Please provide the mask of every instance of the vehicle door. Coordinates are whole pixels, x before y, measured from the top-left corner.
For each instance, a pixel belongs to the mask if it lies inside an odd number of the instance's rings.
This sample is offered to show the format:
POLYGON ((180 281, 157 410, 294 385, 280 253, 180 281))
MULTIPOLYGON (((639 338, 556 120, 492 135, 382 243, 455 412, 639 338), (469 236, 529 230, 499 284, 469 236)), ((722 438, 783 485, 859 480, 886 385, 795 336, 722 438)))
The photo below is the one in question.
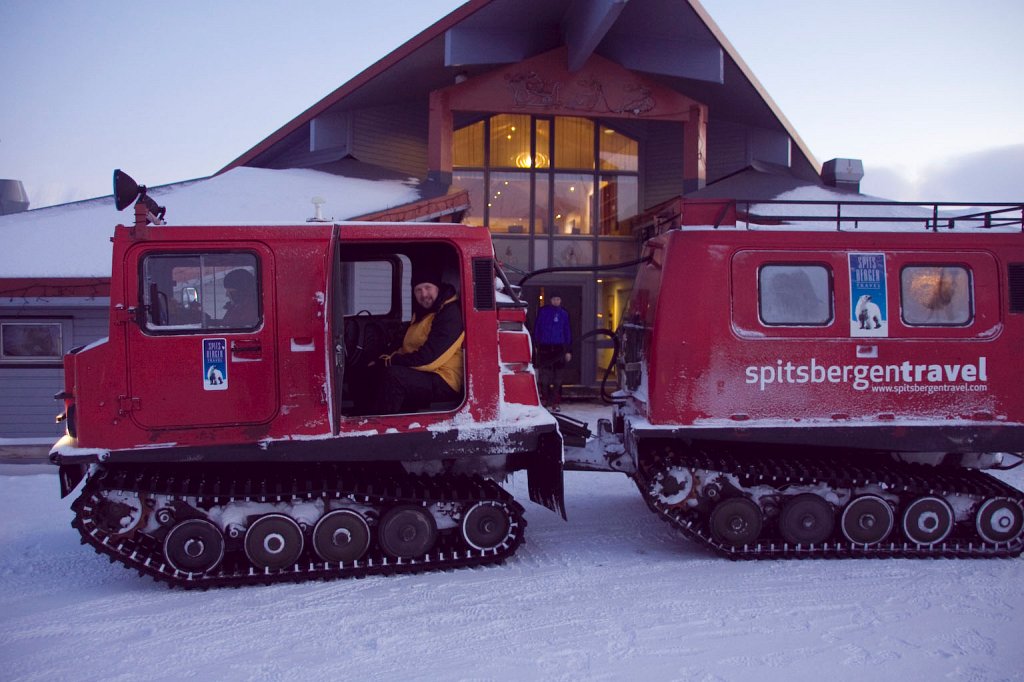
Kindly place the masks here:
POLYGON ((136 297, 137 324, 127 324, 127 360, 129 396, 122 402, 136 423, 145 428, 199 428, 266 423, 277 414, 279 403, 275 338, 274 291, 275 273, 271 251, 260 243, 234 243, 229 246, 181 249, 142 246, 125 278, 136 297))

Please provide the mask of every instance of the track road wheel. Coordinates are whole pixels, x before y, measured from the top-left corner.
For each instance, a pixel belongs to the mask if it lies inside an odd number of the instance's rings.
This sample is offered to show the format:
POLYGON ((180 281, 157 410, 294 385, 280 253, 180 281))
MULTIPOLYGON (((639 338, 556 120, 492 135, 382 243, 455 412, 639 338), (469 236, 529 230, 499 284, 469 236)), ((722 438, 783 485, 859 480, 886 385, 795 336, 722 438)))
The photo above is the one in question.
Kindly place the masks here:
POLYGON ((976 515, 976 528, 978 533, 986 542, 995 543, 1009 542, 1018 539, 1024 526, 1024 512, 1018 502, 1004 497, 996 497, 986 500, 980 507, 976 515))
POLYGON ((382 549, 390 556, 401 559, 408 559, 426 554, 433 546, 437 538, 437 528, 433 517, 424 508, 412 506, 401 506, 390 510, 381 519, 379 529, 379 541, 382 549))
POLYGON ((224 557, 224 539, 219 530, 211 522, 200 519, 191 519, 180 522, 170 530, 164 540, 163 547, 164 556, 172 568, 184 573, 205 573, 214 569, 224 557))
POLYGON ((863 495, 851 501, 844 510, 841 519, 841 528, 843 535, 849 542, 860 545, 869 546, 880 542, 886 538, 893 529, 895 520, 891 506, 883 499, 873 495, 863 495))
POLYGON ((271 570, 278 570, 294 565, 303 550, 304 540, 301 528, 292 518, 281 514, 266 514, 252 523, 246 533, 244 542, 245 552, 251 563, 260 569, 271 570))
POLYGON ((734 497, 722 501, 715 507, 710 516, 710 530, 714 538, 723 544, 735 547, 740 547, 754 543, 762 530, 763 524, 763 516, 761 510, 757 504, 746 498, 734 497))
POLYGON ((954 521, 954 515, 952 509, 946 501, 938 497, 930 496, 916 499, 907 507, 903 515, 903 531, 906 537, 913 543, 924 546, 930 546, 941 542, 948 536, 952 529, 954 521))
POLYGON ((369 526, 363 516, 352 510, 337 510, 322 517, 315 527, 313 533, 313 546, 318 555, 326 562, 352 562, 361 558, 368 548, 371 538, 369 526))
POLYGON ((493 501, 484 501, 476 504, 465 514, 462 525, 462 534, 467 543, 476 550, 490 550, 500 546, 507 536, 511 524, 508 514, 503 505, 493 501))
POLYGON ((791 544, 802 545, 815 545, 826 541, 831 535, 834 528, 834 514, 832 506, 821 497, 812 493, 803 493, 786 500, 779 518, 779 529, 784 539, 791 544))

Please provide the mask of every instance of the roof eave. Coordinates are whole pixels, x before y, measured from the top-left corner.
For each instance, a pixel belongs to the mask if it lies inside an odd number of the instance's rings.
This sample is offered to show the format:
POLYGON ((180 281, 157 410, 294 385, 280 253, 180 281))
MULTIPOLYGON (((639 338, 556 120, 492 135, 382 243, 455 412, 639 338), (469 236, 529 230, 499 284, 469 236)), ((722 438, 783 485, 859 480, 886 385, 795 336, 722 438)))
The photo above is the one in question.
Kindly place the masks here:
POLYGON ((710 15, 701 4, 699 0, 687 0, 692 8, 712 33, 715 38, 754 88, 780 122, 801 153, 819 175, 821 171, 821 165, 797 131, 766 90, 710 15))
POLYGON ((272 146, 300 128, 309 121, 322 113, 416 51, 420 49, 452 27, 489 4, 493 0, 471 0, 439 20, 423 31, 367 68, 304 111, 259 143, 213 174, 218 175, 235 167, 247 165, 272 146))

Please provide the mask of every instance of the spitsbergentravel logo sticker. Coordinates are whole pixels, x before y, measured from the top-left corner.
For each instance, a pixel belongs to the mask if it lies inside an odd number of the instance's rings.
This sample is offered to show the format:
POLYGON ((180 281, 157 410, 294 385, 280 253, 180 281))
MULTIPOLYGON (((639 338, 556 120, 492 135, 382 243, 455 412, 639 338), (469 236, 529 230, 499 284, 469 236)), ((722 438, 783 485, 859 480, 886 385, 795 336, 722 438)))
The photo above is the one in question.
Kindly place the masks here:
POLYGON ((849 253, 849 270, 851 302, 850 337, 888 337, 888 318, 885 261, 885 256, 881 253, 849 253))
POLYGON ((988 390, 988 365, 986 356, 981 356, 970 362, 942 363, 922 363, 909 361, 887 364, 876 363, 851 365, 821 363, 815 357, 803 362, 778 359, 774 364, 745 367, 745 384, 757 385, 760 391, 783 385, 818 384, 843 384, 851 386, 855 390, 882 393, 984 392, 988 390))
POLYGON ((226 349, 226 339, 222 338, 202 339, 203 369, 203 384, 204 390, 213 391, 222 391, 228 389, 228 369, 226 349))

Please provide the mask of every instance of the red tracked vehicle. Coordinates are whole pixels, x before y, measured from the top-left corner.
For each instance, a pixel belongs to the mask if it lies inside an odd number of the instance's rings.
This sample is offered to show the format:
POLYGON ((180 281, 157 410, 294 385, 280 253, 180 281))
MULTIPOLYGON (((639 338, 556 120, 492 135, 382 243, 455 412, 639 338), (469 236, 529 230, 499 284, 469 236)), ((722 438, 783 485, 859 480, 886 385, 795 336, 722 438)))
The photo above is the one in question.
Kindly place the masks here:
POLYGON ((82 540, 128 567, 174 585, 209 586, 450 568, 499 562, 514 552, 523 539, 523 508, 494 482, 517 470, 527 471, 531 498, 555 510, 562 510, 561 439, 554 419, 540 406, 531 367, 525 305, 495 290, 497 270, 485 228, 437 224, 307 224, 283 226, 162 227, 162 209, 127 177, 114 175, 119 209, 141 191, 134 224, 115 228, 109 337, 65 357, 67 435, 51 449, 65 495, 88 479, 73 506, 82 540), (367 415, 355 406, 360 387, 348 384, 346 370, 395 346, 409 320, 411 265, 428 260, 458 292, 464 323, 465 384, 461 399, 410 414, 367 415), (256 295, 247 308, 225 296, 247 279, 256 295))
MULTIPOLYGON (((162 210, 142 195, 135 225, 115 228, 110 336, 65 358, 67 435, 51 452, 65 496, 87 479, 74 508, 83 541, 129 567, 174 585, 202 587, 444 568, 500 562, 520 545, 525 524, 520 506, 494 482, 525 468, 533 500, 562 511, 563 434, 581 439, 563 418, 561 432, 537 400, 523 303, 494 289, 497 270, 487 230, 457 225, 310 224, 293 226, 151 227, 162 210), (356 408, 345 368, 375 355, 399 336, 408 319, 410 266, 424 259, 439 267, 458 289, 465 323, 466 387, 462 399, 411 415, 364 415, 356 408), (247 271, 260 295, 247 320, 227 319, 222 292, 232 272, 247 271)), ((688 204, 685 223, 648 241, 618 339, 619 404, 593 441, 565 449, 565 467, 630 473, 651 509, 685 533, 730 558, 925 556, 997 557, 1019 555, 1024 544, 1024 504, 1021 493, 978 470, 1018 464, 1024 445, 1023 375, 1014 362, 1024 340, 1024 246, 1019 221, 998 211, 937 231, 860 216, 869 229, 802 228, 777 215, 769 229, 736 223, 735 202, 716 205, 688 204), (997 229, 971 229, 985 222, 1005 223, 997 229)))
POLYGON ((737 212, 737 202, 684 202, 681 225, 649 240, 620 333, 619 370, 623 401, 602 431, 603 465, 632 474, 651 509, 689 536, 732 558, 891 556, 1018 556, 1024 544, 1023 494, 978 469, 1015 467, 1024 451, 1024 377, 1018 357, 1024 345, 1024 235, 1021 231, 1021 206, 998 206, 987 212, 960 209, 954 220, 946 207, 919 208, 889 204, 827 204, 765 203, 737 212))

